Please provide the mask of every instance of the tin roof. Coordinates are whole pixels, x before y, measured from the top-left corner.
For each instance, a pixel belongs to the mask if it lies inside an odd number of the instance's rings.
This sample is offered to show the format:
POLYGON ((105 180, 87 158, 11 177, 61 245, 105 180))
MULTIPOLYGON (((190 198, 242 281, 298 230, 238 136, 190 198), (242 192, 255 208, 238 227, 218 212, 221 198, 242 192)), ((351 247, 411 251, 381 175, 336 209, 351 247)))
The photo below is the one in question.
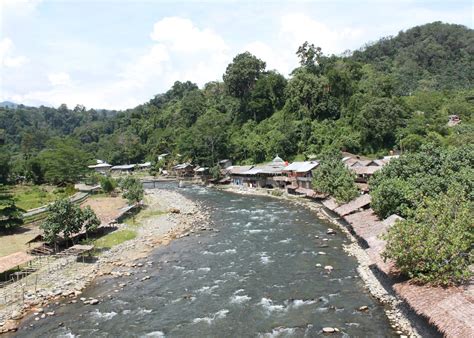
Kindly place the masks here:
POLYGON ((300 173, 302 173, 310 171, 317 167, 320 163, 316 161, 304 161, 302 162, 292 162, 291 164, 284 168, 284 171, 292 171, 300 173))

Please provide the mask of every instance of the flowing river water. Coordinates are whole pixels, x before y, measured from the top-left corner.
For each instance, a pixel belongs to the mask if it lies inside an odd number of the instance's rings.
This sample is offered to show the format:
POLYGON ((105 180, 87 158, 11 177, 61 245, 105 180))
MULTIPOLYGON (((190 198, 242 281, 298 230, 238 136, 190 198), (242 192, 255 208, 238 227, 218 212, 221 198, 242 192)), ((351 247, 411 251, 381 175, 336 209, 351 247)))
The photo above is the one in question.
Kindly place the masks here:
POLYGON ((27 321, 16 336, 115 337, 169 336, 184 337, 224 337, 279 336, 311 337, 320 335, 323 327, 335 327, 341 331, 336 336, 379 337, 395 337, 381 305, 368 294, 356 272, 357 262, 343 251, 342 245, 348 241, 344 234, 326 235, 330 224, 318 219, 313 212, 285 201, 259 196, 243 196, 195 186, 180 189, 186 197, 200 202, 210 213, 211 226, 220 232, 208 231, 173 241, 170 245, 158 248, 145 260, 154 262, 145 272, 121 279, 101 278, 84 291, 84 297, 103 297, 104 301, 94 306, 85 306, 79 303, 57 308, 55 316, 38 322, 27 321), (118 283, 129 283, 121 292, 114 293, 118 283), (360 306, 368 306, 368 312, 357 311, 360 306), (329 264, 334 268, 330 273, 323 268, 329 264), (150 276, 150 280, 140 281, 145 274, 150 276), (112 293, 114 298, 107 298, 112 293))

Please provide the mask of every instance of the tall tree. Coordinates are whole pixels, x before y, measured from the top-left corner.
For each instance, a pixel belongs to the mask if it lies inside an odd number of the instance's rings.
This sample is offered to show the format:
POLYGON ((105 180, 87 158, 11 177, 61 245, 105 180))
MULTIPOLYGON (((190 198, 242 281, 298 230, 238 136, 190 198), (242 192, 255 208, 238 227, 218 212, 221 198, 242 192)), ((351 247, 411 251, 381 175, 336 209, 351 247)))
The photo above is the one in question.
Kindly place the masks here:
POLYGON ((8 187, 4 185, 0 184, 0 232, 11 229, 22 224, 23 224, 22 213, 25 211, 15 205, 15 201, 13 195, 8 187))
MULTIPOLYGON (((232 63, 227 66, 226 71, 223 77, 227 92, 231 95, 241 100, 242 109, 247 110, 247 104, 250 94, 256 83, 266 66, 265 62, 248 52, 240 53, 233 59, 232 63)), ((256 115, 254 112, 253 119, 258 120, 256 115)))

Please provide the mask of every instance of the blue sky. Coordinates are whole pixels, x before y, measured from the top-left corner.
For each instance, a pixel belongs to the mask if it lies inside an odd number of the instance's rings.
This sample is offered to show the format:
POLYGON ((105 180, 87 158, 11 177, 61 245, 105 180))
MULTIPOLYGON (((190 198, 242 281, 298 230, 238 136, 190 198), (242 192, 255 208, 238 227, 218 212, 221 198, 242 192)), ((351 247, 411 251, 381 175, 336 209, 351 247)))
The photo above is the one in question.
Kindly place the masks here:
POLYGON ((220 80, 227 65, 237 53, 248 50, 267 62, 267 68, 277 70, 286 76, 297 65, 296 48, 306 40, 322 47, 326 54, 338 54, 348 49, 354 50, 383 36, 395 35, 400 31, 416 25, 437 21, 461 24, 473 28, 473 1, 418 1, 412 0, 380 1, 223 1, 81 0, 1 0, 0 63, 0 101, 6 100, 32 105, 42 104, 56 106, 64 102, 73 108, 77 103, 96 108, 121 109, 133 107, 148 100, 156 94, 167 90, 176 80, 197 82, 200 86, 209 81, 220 80))

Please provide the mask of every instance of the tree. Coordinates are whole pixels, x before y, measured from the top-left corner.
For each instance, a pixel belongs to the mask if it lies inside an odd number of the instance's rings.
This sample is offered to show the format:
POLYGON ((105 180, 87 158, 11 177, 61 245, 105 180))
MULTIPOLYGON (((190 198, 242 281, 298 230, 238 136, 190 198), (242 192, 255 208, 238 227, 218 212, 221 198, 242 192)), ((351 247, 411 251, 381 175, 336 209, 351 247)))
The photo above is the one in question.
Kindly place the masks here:
POLYGON ((403 274, 418 282, 446 285, 465 282, 471 278, 472 274, 470 267, 473 263, 472 246, 474 235, 472 220, 474 216, 474 204, 466 199, 464 191, 453 185, 448 192, 436 198, 428 198, 418 207, 412 217, 403 221, 399 221, 390 228, 387 235, 387 246, 383 254, 386 259, 392 259, 403 274))
POLYGON ((22 213, 25 210, 19 208, 15 205, 15 201, 12 194, 9 190, 8 187, 0 184, 0 232, 11 229, 20 225, 23 224, 22 213))
POLYGON ((44 178, 49 182, 55 184, 62 185, 66 183, 75 183, 87 170, 86 164, 90 161, 90 157, 87 153, 80 149, 79 145, 74 142, 69 140, 62 140, 58 139, 51 142, 49 148, 39 154, 38 158, 44 171, 44 178))
POLYGON ((254 88, 251 93, 248 105, 248 109, 253 113, 255 121, 260 121, 271 116, 276 111, 282 108, 284 104, 285 95, 286 79, 280 74, 272 71, 263 75, 257 80, 254 88))
POLYGON ((355 178, 353 173, 349 169, 345 167, 343 163, 337 155, 329 154, 324 156, 319 165, 313 172, 313 176, 312 185, 315 190, 324 193, 332 195, 338 203, 346 203, 358 196, 358 191, 354 181, 355 178))
POLYGON ((329 80, 324 76, 318 76, 304 68, 299 68, 293 73, 293 77, 290 79, 286 88, 287 104, 287 109, 298 119, 308 118, 312 119, 337 118, 339 113, 338 103, 329 94, 329 80))
POLYGON ((362 139, 362 143, 368 151, 376 151, 383 148, 390 148, 394 146, 396 141, 396 132, 397 128, 403 125, 406 113, 402 106, 395 102, 394 100, 386 98, 376 98, 367 103, 363 106, 357 123, 362 139))
POLYGON ((206 166, 212 166, 216 164, 218 159, 221 158, 226 157, 227 147, 226 148, 228 135, 227 128, 229 121, 227 116, 215 110, 209 110, 198 119, 196 123, 191 129, 184 131, 180 138, 179 145, 179 149, 193 158, 193 160, 206 166))
MULTIPOLYGON (((260 76, 264 70, 266 65, 264 61, 260 60, 249 52, 245 52, 237 55, 233 60, 233 62, 227 66, 226 71, 223 77, 227 92, 232 96, 238 98, 241 102, 241 109, 243 109, 244 113, 247 111, 247 103, 251 92, 260 76)), ((258 119, 254 111, 253 117, 255 121, 258 119)))
POLYGON ((5 148, 5 147, 0 145, 0 151, 1 149, 0 156, 0 184, 4 184, 8 183, 10 173, 11 169, 11 162, 10 164, 11 158, 10 154, 5 148))
POLYGON ((383 218, 395 213, 403 217, 409 217, 414 210, 428 197, 434 198, 447 192, 450 186, 461 183, 461 188, 465 193, 466 198, 474 202, 474 145, 468 145, 455 149, 447 149, 431 144, 426 144, 421 147, 419 152, 405 154, 399 158, 393 160, 380 171, 374 174, 369 182, 372 198, 371 205, 377 215, 383 218))
POLYGON ((85 228, 86 232, 89 231, 95 230, 100 223, 98 218, 90 207, 87 207, 83 210, 68 199, 59 199, 48 207, 48 215, 45 221, 39 226, 44 232, 45 241, 52 244, 58 241, 60 235, 66 240, 68 240, 85 228))
POLYGON ((300 66, 307 68, 311 72, 317 74, 320 70, 321 61, 323 53, 321 47, 315 47, 314 44, 309 44, 306 40, 297 50, 296 54, 300 60, 300 66))
POLYGON ((100 180, 100 184, 101 188, 104 192, 108 194, 112 192, 113 192, 117 185, 116 180, 109 176, 101 176, 99 180, 100 180))
POLYGON ((130 204, 136 204, 143 200, 144 194, 144 190, 143 185, 140 180, 132 176, 128 176, 120 182, 120 186, 123 192, 123 197, 127 199, 130 204))

